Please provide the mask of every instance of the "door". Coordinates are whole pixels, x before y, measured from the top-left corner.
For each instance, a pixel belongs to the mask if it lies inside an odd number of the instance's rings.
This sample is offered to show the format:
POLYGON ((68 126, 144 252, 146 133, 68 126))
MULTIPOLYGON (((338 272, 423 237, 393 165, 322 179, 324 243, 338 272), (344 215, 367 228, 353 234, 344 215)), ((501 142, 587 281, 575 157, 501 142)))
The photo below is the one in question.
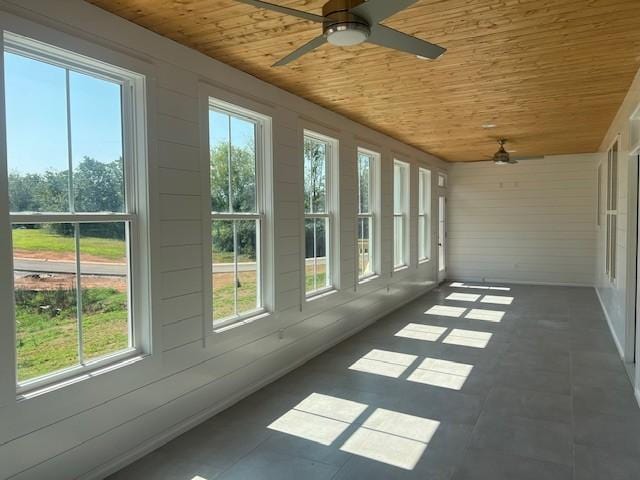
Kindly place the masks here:
POLYGON ((439 195, 438 208, 438 282, 441 283, 446 279, 446 197, 443 195, 439 195))

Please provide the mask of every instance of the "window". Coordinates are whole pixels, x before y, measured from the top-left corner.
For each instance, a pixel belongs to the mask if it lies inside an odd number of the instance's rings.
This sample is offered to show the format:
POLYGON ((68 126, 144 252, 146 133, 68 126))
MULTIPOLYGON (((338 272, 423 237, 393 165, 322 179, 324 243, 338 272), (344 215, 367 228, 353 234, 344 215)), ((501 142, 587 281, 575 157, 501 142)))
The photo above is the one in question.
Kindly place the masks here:
POLYGON ((262 178, 263 156, 262 138, 264 129, 261 116, 211 99, 209 111, 210 184, 211 202, 211 212, 213 311, 214 324, 219 325, 258 314, 263 311, 262 267, 263 209, 262 178))
POLYGON ((437 184, 438 182, 438 187, 445 188, 446 188, 447 184, 447 178, 445 174, 440 173, 439 175, 438 173, 438 179, 437 184))
POLYGON ((606 224, 606 239, 605 272, 611 282, 615 282, 616 276, 617 240, 617 206, 618 184, 618 143, 617 139, 608 152, 607 173, 607 201, 606 224))
POLYGON ((399 269, 407 266, 409 262, 408 233, 409 192, 409 164, 396 160, 394 163, 394 268, 399 269))
POLYGON ((376 274, 376 237, 377 219, 376 215, 377 193, 377 171, 378 155, 362 150, 358 150, 357 170, 358 176, 358 210, 357 227, 358 279, 363 280, 376 274))
POLYGON ((431 226, 430 222, 431 204, 431 171, 420 167, 419 172, 419 199, 418 212, 419 254, 419 261, 426 261, 430 259, 431 241, 431 226))
POLYGON ((305 132, 304 141, 304 227, 305 249, 305 291, 307 296, 316 295, 332 288, 332 247, 331 236, 333 231, 331 170, 332 156, 336 146, 334 142, 309 132, 305 132))
POLYGON ((4 62, 8 176, 11 230, 13 250, 17 373, 18 390, 24 390, 65 378, 140 352, 143 339, 139 310, 142 299, 133 298, 131 293, 139 282, 140 219, 137 212, 144 200, 134 181, 140 174, 138 158, 140 141, 135 134, 144 106, 144 78, 137 74, 22 37, 5 34, 4 62))

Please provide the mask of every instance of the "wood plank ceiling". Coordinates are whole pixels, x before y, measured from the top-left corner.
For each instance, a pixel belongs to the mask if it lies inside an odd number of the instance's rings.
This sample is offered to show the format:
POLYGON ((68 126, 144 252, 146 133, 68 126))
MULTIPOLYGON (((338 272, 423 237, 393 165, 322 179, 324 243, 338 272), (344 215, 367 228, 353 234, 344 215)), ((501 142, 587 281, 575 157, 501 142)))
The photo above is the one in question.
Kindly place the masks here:
MULTIPOLYGON (((440 60, 428 61, 368 44, 342 49, 327 45, 287 67, 271 68, 272 63, 320 33, 320 25, 252 7, 230 0, 88 0, 95 5, 382 132, 449 161, 472 161, 482 159, 496 151, 495 139, 501 135, 509 139, 515 156, 596 152, 640 65, 640 0, 423 0, 384 22, 388 26, 447 47, 448 51, 440 60), (482 124, 497 124, 497 129, 483 129, 482 124)), ((273 3, 320 14, 324 0, 269 0, 273 3)))

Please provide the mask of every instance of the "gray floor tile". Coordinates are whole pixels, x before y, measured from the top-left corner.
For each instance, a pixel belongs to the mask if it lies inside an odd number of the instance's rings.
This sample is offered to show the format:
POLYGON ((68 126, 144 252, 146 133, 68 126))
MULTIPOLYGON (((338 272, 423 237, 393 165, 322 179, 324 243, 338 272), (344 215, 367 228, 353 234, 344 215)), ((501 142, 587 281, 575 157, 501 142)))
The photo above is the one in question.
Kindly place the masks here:
POLYGON ((475 427, 472 439, 472 446, 476 448, 491 449, 515 455, 572 466, 572 436, 570 426, 560 423, 536 420, 522 417, 483 413, 475 427))
POLYGON ((174 457, 168 457, 159 451, 155 451, 129 466, 108 478, 111 480, 137 480, 142 479, 165 480, 178 480, 191 479, 200 477, 209 480, 217 479, 223 470, 188 459, 177 459, 174 457))
POLYGON ((640 458, 636 456, 622 455, 617 453, 595 448, 586 447, 581 445, 576 445, 575 450, 575 478, 581 480, 637 480, 640 476, 640 458))
POLYGON ((575 434, 575 442, 582 445, 595 447, 623 454, 640 456, 640 421, 635 418, 629 418, 590 412, 576 412, 574 422, 575 434))
POLYGON ((471 283, 479 289, 443 286, 412 302, 282 378, 114 475, 113 479, 189 480, 193 478, 218 479, 319 479, 544 480, 623 480, 640 478, 640 410, 593 289, 549 286, 503 285, 508 291, 488 289, 489 285, 471 283), (398 335, 409 324, 442 328, 441 336, 398 335), (464 307, 464 315, 458 318, 424 313, 436 305, 464 307), (486 295, 513 296, 512 305, 489 304, 479 301, 486 295), (451 300, 451 293, 480 294, 477 301, 451 300), (465 336, 484 334, 486 342, 465 341, 465 336), (444 340, 457 328, 460 339, 444 340))
POLYGON ((591 387, 576 385, 573 388, 573 402, 574 410, 579 413, 597 412, 612 415, 621 416, 628 419, 640 419, 640 410, 636 401, 632 394, 631 388, 622 390, 616 389, 607 389, 599 387, 591 387))
POLYGON ((572 413, 571 396, 507 387, 496 387, 490 393, 485 402, 483 411, 494 414, 498 414, 506 416, 516 416, 568 424, 572 424, 572 413))
POLYGON ((480 449, 472 448, 466 453, 460 466, 453 475, 453 480, 572 480, 572 468, 568 466, 493 451, 489 449, 480 449))
POLYGON ((219 480, 274 480, 293 479, 316 480, 331 480, 338 470, 337 467, 297 457, 282 454, 264 449, 258 449, 245 457, 228 470, 219 476, 219 480))

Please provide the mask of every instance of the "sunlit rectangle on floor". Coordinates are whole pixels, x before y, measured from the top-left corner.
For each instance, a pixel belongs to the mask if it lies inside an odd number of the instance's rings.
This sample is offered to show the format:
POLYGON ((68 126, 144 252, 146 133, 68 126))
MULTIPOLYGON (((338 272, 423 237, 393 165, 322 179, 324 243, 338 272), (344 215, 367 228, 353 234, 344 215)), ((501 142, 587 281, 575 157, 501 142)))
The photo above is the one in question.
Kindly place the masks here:
POLYGON ((417 358, 417 356, 389 351, 374 349, 351 365, 349 369, 367 373, 371 373, 394 378, 398 378, 417 358))
POLYGON ((489 303, 496 304, 509 305, 513 302, 514 298, 515 297, 506 296, 486 295, 481 299, 481 303, 489 303))
POLYGON ((408 470, 414 469, 440 425, 438 421, 378 408, 345 443, 341 448, 343 451, 408 470))
POLYGON ((453 317, 457 318, 461 316, 467 309, 463 307, 457 307, 442 305, 435 305, 425 312, 425 314, 441 316, 453 317))
POLYGON ((407 380, 418 383, 421 383, 448 389, 461 390, 473 368, 473 365, 433 358, 425 358, 421 364, 411 373, 407 380))
POLYGON ((365 404, 321 394, 313 393, 293 408, 277 419, 268 426, 269 429, 288 434, 324 445, 330 445, 368 408, 365 404))
POLYGON ((506 312, 494 310, 480 309, 472 309, 463 317, 466 318, 476 320, 480 320, 497 323, 501 322, 506 312))
POLYGON ((410 323, 401 330, 395 334, 395 336, 419 340, 435 342, 446 332, 447 328, 438 326, 410 323))
POLYGON ((480 297, 481 295, 477 294, 461 293, 456 293, 454 292, 447 296, 446 299, 447 300, 462 301, 473 302, 477 301, 480 297))
POLYGON ((492 336, 492 334, 487 332, 483 332, 461 329, 453 329, 444 339, 442 343, 477 348, 485 348, 492 336))

